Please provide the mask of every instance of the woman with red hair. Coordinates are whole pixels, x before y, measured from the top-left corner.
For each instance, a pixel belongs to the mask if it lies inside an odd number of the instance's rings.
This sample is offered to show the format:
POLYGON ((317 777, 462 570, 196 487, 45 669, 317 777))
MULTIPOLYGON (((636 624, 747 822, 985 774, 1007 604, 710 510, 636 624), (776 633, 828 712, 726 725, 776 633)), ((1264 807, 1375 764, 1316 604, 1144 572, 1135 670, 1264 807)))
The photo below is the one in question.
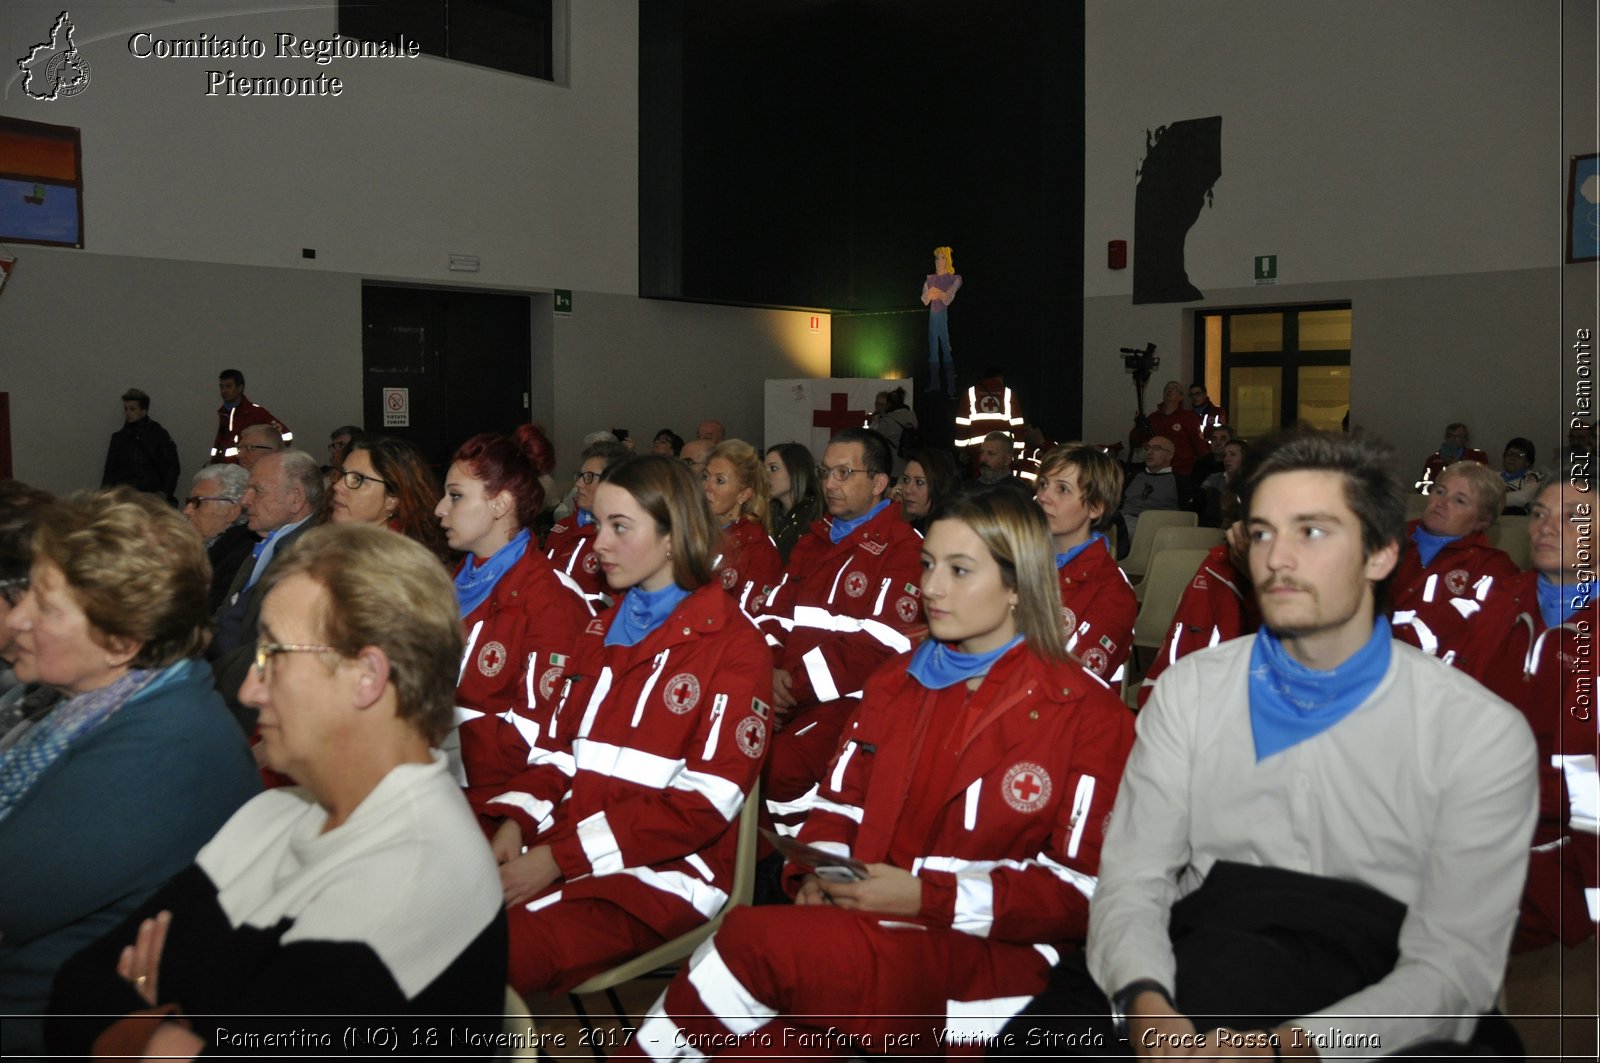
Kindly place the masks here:
MULTIPOLYGON (((467 633, 458 687, 456 715, 461 778, 475 807, 492 803, 505 792, 502 783, 529 763, 530 748, 537 748, 539 724, 551 699, 559 694, 562 674, 575 642, 593 617, 582 590, 532 545, 530 529, 546 500, 539 477, 554 466, 553 446, 540 427, 530 424, 519 427, 513 435, 479 434, 458 448, 447 474, 444 496, 434 511, 451 548, 466 554, 455 571, 456 592, 467 633)), ((454 758, 452 738, 444 746, 454 758)))

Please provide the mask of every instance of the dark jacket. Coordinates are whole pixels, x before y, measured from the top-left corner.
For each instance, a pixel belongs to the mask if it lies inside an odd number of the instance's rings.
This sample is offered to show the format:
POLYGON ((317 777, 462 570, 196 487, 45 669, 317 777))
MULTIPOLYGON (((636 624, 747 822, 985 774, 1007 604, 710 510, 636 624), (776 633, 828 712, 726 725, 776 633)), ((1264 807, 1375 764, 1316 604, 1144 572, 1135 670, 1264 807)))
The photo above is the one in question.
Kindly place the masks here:
POLYGON ((128 423, 111 435, 101 483, 102 488, 126 484, 140 491, 159 494, 174 504, 179 471, 179 460, 176 447, 168 432, 157 422, 147 416, 134 422, 128 423))
POLYGON ((208 549, 208 558, 211 562, 213 575, 208 610, 214 614, 222 604, 240 567, 250 557, 258 538, 245 524, 241 523, 228 527, 208 549))

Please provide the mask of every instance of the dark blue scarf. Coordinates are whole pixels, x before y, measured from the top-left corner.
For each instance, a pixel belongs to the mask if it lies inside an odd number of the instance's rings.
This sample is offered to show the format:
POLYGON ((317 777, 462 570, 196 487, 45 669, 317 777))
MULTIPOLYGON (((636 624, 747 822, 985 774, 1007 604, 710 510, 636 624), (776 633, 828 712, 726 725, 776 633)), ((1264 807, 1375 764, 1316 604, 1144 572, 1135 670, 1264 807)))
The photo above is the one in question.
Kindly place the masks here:
POLYGON ((907 672, 927 689, 942 689, 987 673, 993 664, 1023 640, 1020 635, 994 651, 976 654, 963 653, 936 639, 927 639, 914 653, 907 672))
POLYGON ((584 527, 595 522, 592 513, 586 509, 578 508, 575 512, 575 519, 578 527, 584 527))
POLYGON ((1446 545, 1457 540, 1461 536, 1440 536, 1427 532, 1419 522, 1413 530, 1412 540, 1417 549, 1423 568, 1427 568, 1446 545))
POLYGON ((1581 584, 1569 585, 1554 582, 1542 573, 1538 576, 1537 589, 1539 608, 1546 628, 1555 627, 1589 604, 1589 596, 1581 584))
POLYGON ((522 559, 530 543, 530 531, 524 529, 487 559, 480 560, 470 554, 457 573, 454 581, 462 618, 466 617, 487 599, 502 576, 522 559))
POLYGON ((1095 532, 1086 541, 1075 546, 1062 553, 1055 553, 1055 564, 1058 570, 1068 564, 1088 547, 1098 540, 1104 542, 1106 537, 1101 533, 1095 532))
POLYGON ((830 539, 832 543, 837 544, 859 527, 869 521, 889 504, 889 500, 885 499, 861 516, 847 521, 835 518, 830 528, 830 539))
POLYGON ((1250 715, 1257 762, 1330 728, 1365 701, 1382 679, 1390 662, 1392 637, 1388 620, 1379 616, 1367 644, 1333 670, 1313 670, 1293 659, 1265 626, 1258 631, 1252 651, 1248 683, 1250 715))
POLYGON ((603 640, 606 646, 634 646, 662 624, 691 592, 672 583, 657 591, 646 591, 638 586, 631 588, 616 607, 617 616, 603 640))

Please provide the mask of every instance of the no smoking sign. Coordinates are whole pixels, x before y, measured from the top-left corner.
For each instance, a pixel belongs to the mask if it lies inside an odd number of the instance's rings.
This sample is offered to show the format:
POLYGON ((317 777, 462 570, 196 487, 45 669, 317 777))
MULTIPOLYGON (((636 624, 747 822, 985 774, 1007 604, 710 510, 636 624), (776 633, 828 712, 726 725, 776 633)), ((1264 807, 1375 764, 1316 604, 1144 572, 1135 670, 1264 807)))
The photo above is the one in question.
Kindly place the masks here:
POLYGON ((385 428, 410 426, 409 388, 393 388, 385 387, 383 391, 383 424, 385 428))

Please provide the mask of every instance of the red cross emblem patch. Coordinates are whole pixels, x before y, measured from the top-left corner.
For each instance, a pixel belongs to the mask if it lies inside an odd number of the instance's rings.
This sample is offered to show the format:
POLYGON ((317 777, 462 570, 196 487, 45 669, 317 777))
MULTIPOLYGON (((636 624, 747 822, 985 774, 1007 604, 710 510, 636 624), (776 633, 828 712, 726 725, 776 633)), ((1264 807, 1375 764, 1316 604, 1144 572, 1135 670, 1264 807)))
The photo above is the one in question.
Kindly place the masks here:
POLYGON ((481 648, 477 656, 477 667, 482 674, 488 677, 494 677, 503 669, 507 656, 506 648, 499 641, 490 641, 481 648))
POLYGON ((1063 620, 1065 629, 1069 636, 1076 630, 1077 624, 1077 618, 1074 612, 1071 608, 1063 606, 1063 620))
POLYGON ((689 673, 679 673, 668 681, 663 692, 663 700, 669 710, 676 714, 684 714, 693 710, 699 702, 701 694, 701 687, 697 677, 689 673))
POLYGON ((918 612, 918 604, 915 599, 909 596, 903 596, 898 598, 895 604, 896 613, 904 623, 910 624, 915 622, 918 612))
POLYGON ((1001 793, 1007 804, 1018 812, 1033 813, 1045 807, 1052 794, 1052 782, 1047 772, 1039 765, 1029 762, 1019 762, 1008 770, 1002 780, 1001 793))
POLYGON ((1101 677, 1105 677, 1109 662, 1107 654, 1098 647, 1090 647, 1083 652, 1082 657, 1083 664, 1086 669, 1101 677))
POLYGON ((736 742, 743 753, 752 759, 760 759, 766 743, 767 729, 767 722, 754 715, 745 718, 735 730, 736 742))
POLYGON ((739 578, 738 571, 730 567, 725 567, 721 573, 721 581, 724 589, 731 590, 738 584, 739 578))
POLYGON ((581 565, 583 569, 586 573, 592 574, 599 570, 599 559, 597 554, 591 551, 584 556, 581 565))
POLYGON ((844 589, 849 596, 858 598, 864 595, 868 589, 869 581, 865 573, 857 571, 846 576, 844 583, 844 589))
POLYGON ((538 688, 541 698, 549 699, 553 697, 556 686, 562 675, 562 669, 559 665, 547 669, 542 675, 539 681, 538 688))
POLYGON ((1468 588, 1469 574, 1465 569, 1453 569, 1445 576, 1444 581, 1446 587, 1452 595, 1461 596, 1465 594, 1468 588))

